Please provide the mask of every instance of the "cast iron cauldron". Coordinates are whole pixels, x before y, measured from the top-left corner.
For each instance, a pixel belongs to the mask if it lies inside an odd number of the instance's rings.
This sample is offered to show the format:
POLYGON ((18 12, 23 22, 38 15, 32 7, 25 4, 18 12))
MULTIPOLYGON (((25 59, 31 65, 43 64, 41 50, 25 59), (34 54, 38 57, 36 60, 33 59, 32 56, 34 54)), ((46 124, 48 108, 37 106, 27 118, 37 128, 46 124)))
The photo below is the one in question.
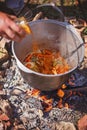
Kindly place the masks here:
POLYGON ((13 42, 12 45, 12 51, 15 58, 20 71, 25 81, 27 81, 30 86, 37 89, 41 90, 46 91, 54 90, 58 88, 64 83, 67 81, 71 73, 80 65, 83 60, 84 56, 84 48, 83 41, 73 26, 68 24, 64 22, 60 22, 53 20, 36 20, 38 21, 33 21, 29 23, 30 26, 33 32, 33 37, 32 35, 28 35, 20 42, 22 43, 17 43, 13 42), (42 49, 46 48, 47 49, 52 49, 59 50, 62 56, 66 57, 66 55, 71 53, 71 52, 77 48, 79 49, 70 57, 66 59, 71 68, 68 72, 61 74, 54 75, 50 74, 50 75, 39 73, 36 72, 29 69, 23 65, 23 61, 27 54, 32 51, 32 43, 35 42, 36 42, 41 50, 42 49))

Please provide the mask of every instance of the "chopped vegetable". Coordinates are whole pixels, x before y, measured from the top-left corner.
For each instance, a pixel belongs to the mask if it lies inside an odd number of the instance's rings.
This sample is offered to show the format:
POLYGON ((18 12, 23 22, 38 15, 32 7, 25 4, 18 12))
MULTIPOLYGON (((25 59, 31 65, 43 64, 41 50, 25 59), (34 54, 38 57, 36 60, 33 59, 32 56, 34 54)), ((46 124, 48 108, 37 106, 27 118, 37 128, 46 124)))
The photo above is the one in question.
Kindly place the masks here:
POLYGON ((44 50, 41 50, 37 51, 39 50, 29 53, 28 55, 24 60, 24 62, 25 66, 34 71, 45 74, 56 74, 54 75, 64 73, 70 69, 70 67, 67 63, 65 59, 62 57, 61 56, 59 52, 46 49, 42 49, 44 50))
POLYGON ((32 32, 32 31, 27 21, 24 17, 19 17, 21 18, 17 18, 15 22, 23 28, 27 34, 31 34, 32 32))

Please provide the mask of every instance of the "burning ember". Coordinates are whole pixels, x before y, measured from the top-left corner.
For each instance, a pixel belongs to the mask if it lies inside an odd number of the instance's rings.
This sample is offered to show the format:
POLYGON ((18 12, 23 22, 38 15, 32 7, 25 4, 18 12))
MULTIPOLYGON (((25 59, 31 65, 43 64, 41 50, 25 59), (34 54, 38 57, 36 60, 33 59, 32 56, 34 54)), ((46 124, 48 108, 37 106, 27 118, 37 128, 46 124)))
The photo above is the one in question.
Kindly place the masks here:
POLYGON ((57 90, 53 92, 54 91, 50 92, 42 92, 39 90, 35 90, 37 89, 30 90, 28 89, 26 93, 27 94, 27 98, 30 96, 37 98, 41 101, 43 107, 43 111, 46 112, 50 112, 48 111, 52 110, 53 107, 63 108, 65 106, 67 108, 68 108, 68 104, 66 102, 63 106, 63 102, 62 99, 64 96, 65 95, 63 90, 61 89, 57 90))

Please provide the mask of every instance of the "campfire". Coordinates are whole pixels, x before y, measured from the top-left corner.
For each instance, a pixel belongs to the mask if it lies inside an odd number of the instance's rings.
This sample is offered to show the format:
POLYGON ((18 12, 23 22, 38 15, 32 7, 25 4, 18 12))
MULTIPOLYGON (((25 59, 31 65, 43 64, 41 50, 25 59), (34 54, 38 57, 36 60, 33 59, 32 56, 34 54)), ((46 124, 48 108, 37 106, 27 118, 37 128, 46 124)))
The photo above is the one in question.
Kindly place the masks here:
MULTIPOLYGON (((2 128, 6 130, 10 129, 17 130, 21 129, 26 130, 47 130, 45 129, 51 130, 55 130, 53 129, 60 130, 68 130, 66 129, 72 130, 76 130, 76 128, 80 128, 79 124, 81 124, 82 117, 84 117, 87 113, 87 96, 86 92, 87 88, 87 76, 85 62, 82 64, 81 68, 75 71, 71 76, 67 82, 61 86, 60 85, 60 89, 52 91, 41 91, 30 87, 23 79, 16 64, 16 62, 12 54, 11 53, 10 43, 6 43, 6 50, 10 53, 8 57, 1 66, 0 70, 1 74, 0 83, 0 122, 0 128, 2 128)), ((0 41, 3 42, 3 39, 0 41)), ((86 120, 86 116, 85 116, 85 120, 86 120)), ((86 56, 85 59, 86 61, 86 56)))
MULTIPOLYGON (((3 53, 3 57, 4 58, 0 57, 1 62, 0 63, 0 130, 87 130, 87 52, 86 43, 85 46, 85 57, 81 67, 78 70, 74 71, 68 81, 64 84, 58 89, 53 91, 41 91, 37 89, 35 89, 30 86, 25 82, 20 73, 15 60, 11 52, 11 46, 10 48, 11 43, 5 39, 4 38, 0 38, 0 47, 2 44, 2 48, 5 44, 4 50, 5 52, 5 56, 2 50, 0 51, 0 55, 2 55, 3 53)), ((39 19, 42 15, 40 11, 39 15, 39 19)), ((37 19, 37 15, 34 19, 35 20, 37 19)))

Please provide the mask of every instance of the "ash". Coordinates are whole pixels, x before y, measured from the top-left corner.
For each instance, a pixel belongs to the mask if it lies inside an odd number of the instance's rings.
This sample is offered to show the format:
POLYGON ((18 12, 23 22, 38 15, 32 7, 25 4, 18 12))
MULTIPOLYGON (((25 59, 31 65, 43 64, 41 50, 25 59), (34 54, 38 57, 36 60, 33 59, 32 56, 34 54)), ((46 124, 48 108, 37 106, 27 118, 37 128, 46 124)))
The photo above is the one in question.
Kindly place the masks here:
MULTIPOLYGON (((60 130, 65 126, 67 126, 67 128, 62 130, 67 130, 69 125, 70 129, 68 130, 73 130, 77 129, 75 127, 78 120, 79 118, 80 120, 81 116, 85 114, 83 111, 83 113, 77 110, 69 108, 68 109, 65 107, 61 108, 61 109, 55 106, 53 106, 53 108, 47 112, 44 111, 43 105, 42 101, 37 97, 39 96, 32 96, 31 94, 27 95, 27 91, 29 91, 31 93, 33 90, 23 79, 20 73, 15 60, 13 56, 12 55, 10 67, 7 69, 5 74, 4 81, 3 91, 5 92, 5 96, 8 101, 11 105, 11 108, 13 112, 12 115, 14 116, 12 117, 14 121, 12 122, 17 122, 12 124, 16 124, 16 126, 22 125, 22 129, 25 130, 59 130, 59 125, 61 129, 60 130), (63 125, 60 125, 61 124, 63 125)), ((13 125, 11 129, 16 127, 15 126, 15 125, 13 125)))

